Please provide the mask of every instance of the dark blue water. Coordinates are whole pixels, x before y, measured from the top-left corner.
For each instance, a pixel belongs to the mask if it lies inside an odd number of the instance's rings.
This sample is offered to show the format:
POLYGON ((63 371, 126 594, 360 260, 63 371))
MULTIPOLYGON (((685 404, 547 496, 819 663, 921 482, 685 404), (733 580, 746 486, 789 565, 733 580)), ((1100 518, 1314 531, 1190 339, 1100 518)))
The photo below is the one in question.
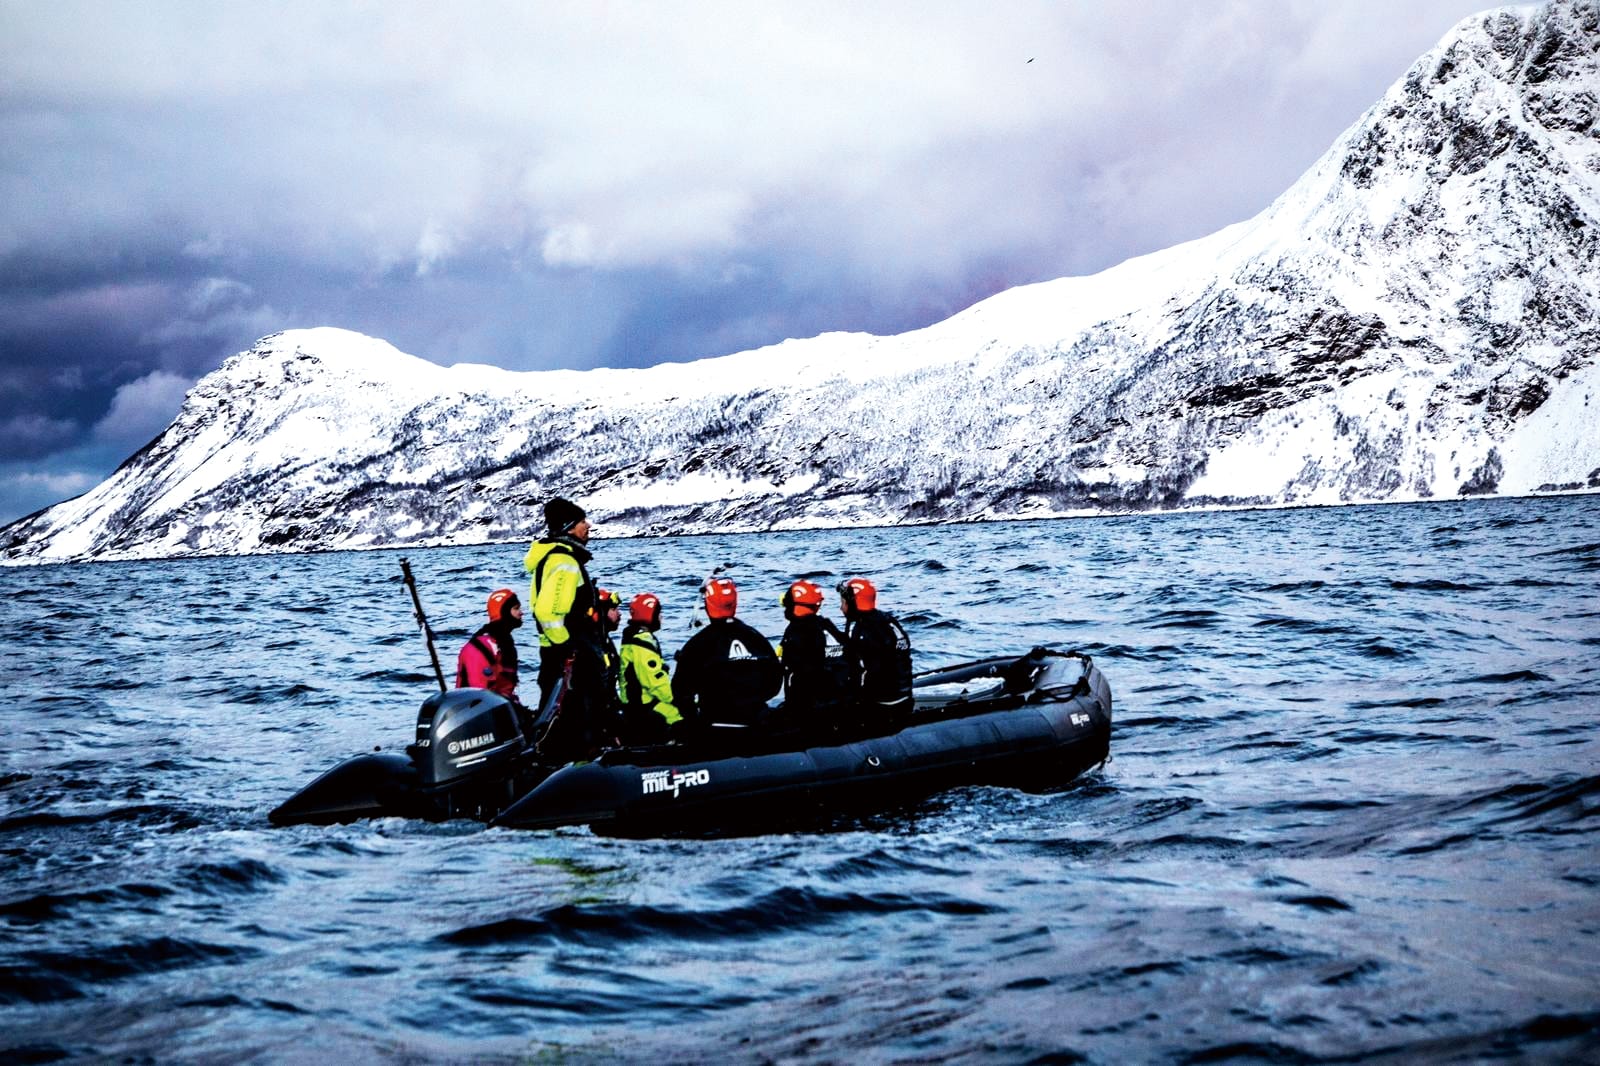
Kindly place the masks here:
MULTIPOLYGON (((431 674, 391 552, 0 570, 5 728, 0 777, 0 1062, 82 1058, 157 1061, 1095 1061, 1596 1061, 1600 1052, 1600 500, 1595 497, 599 543, 594 569, 604 585, 667 597, 666 645, 681 645, 697 581, 719 563, 741 582, 746 617, 776 635, 781 587, 794 575, 871 574, 915 637, 921 667, 1059 640, 1092 652, 1118 696, 1111 763, 1056 795, 976 788, 804 833, 711 840, 634 841, 387 820, 333 828, 270 829, 265 812, 324 768, 357 751, 404 746, 431 674)), ((520 584, 521 545, 408 552, 437 627, 464 637, 493 586, 520 584)))

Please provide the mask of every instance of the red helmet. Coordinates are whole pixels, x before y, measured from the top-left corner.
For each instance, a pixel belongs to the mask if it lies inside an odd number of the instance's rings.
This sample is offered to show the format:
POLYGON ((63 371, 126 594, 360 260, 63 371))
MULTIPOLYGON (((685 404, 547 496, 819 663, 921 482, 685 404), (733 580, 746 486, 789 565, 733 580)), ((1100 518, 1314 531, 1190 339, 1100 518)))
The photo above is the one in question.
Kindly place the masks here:
POLYGON ((634 596, 629 606, 630 620, 636 623, 640 623, 653 630, 658 628, 660 624, 661 604, 659 599, 656 595, 649 593, 641 593, 634 596))
POLYGON ((512 607, 520 607, 520 601, 515 592, 510 589, 502 588, 491 593, 487 602, 487 612, 490 622, 497 622, 505 618, 512 607))
POLYGON ((852 578, 840 583, 837 589, 849 613, 875 610, 876 598, 876 587, 866 578, 852 578))
POLYGON ((784 595, 782 601, 786 617, 793 618, 817 613, 824 601, 824 595, 820 587, 804 579, 793 582, 784 595))
POLYGON ((708 578, 701 587, 707 616, 712 619, 727 619, 735 616, 737 605, 737 591, 735 583, 729 578, 708 578))

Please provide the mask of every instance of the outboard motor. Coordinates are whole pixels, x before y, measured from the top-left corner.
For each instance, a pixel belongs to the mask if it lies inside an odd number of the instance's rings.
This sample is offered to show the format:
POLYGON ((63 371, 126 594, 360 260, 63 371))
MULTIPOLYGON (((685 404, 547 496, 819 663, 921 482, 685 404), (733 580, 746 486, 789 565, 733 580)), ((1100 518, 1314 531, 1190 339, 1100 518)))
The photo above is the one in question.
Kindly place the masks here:
POLYGON ((406 749, 418 770, 422 790, 435 795, 446 817, 462 814, 490 814, 513 797, 518 759, 528 747, 515 707, 507 699, 487 689, 459 688, 431 696, 419 709, 415 743, 406 749))

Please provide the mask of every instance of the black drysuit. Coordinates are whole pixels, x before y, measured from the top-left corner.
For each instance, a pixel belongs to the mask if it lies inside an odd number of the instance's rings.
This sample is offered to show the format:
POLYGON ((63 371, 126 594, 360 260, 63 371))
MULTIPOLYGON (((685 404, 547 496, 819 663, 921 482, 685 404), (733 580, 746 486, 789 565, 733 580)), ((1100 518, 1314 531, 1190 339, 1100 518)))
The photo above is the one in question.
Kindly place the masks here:
POLYGON ((715 723, 740 726, 756 725, 766 713, 766 701, 777 693, 782 683, 780 662, 769 641, 751 627, 735 618, 713 620, 678 650, 672 683, 673 701, 682 715, 700 732, 715 723))

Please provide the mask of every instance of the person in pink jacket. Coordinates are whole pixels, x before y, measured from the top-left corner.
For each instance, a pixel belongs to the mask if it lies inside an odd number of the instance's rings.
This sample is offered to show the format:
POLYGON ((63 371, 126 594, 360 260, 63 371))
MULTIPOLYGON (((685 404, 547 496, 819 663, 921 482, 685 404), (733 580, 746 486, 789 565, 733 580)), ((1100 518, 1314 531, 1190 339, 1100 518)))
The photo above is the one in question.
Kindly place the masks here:
POLYGON ((522 624, 523 612, 518 596, 511 589, 499 589, 489 596, 487 607, 489 621, 464 644, 459 653, 456 688, 471 687, 488 689, 517 703, 516 688, 518 678, 518 652, 511 632, 522 624))

